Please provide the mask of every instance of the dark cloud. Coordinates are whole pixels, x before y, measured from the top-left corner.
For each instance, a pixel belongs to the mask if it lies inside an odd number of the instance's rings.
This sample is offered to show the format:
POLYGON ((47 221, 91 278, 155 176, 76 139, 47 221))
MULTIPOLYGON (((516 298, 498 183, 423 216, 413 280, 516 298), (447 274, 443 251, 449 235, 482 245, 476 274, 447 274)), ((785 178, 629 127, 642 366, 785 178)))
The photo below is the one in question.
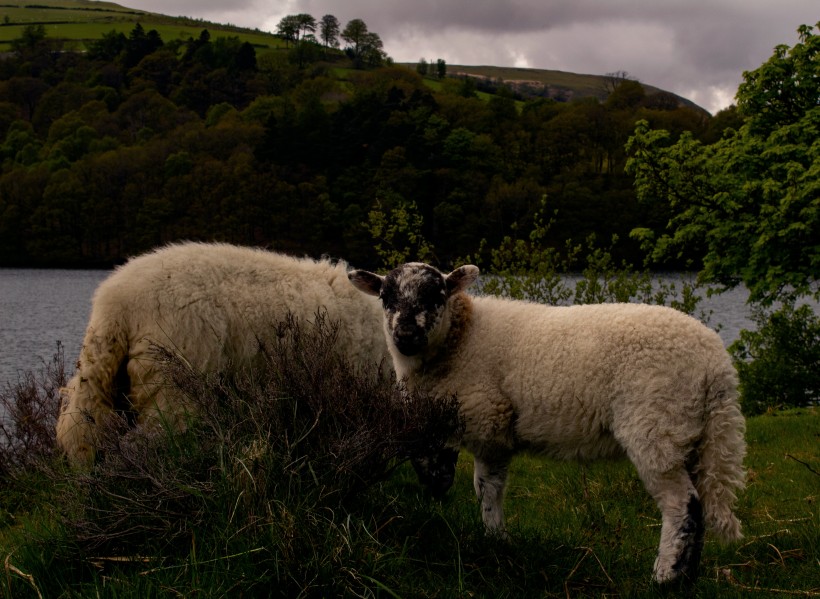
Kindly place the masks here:
POLYGON ((448 63, 486 64, 554 69, 599 74, 619 70, 626 71, 645 82, 687 96, 714 112, 730 103, 744 71, 756 68, 771 55, 777 44, 795 44, 797 26, 818 22, 817 0, 377 0, 238 0, 229 4, 221 0, 177 0, 169 10, 166 0, 130 0, 129 6, 157 12, 173 13, 273 31, 283 15, 304 12, 319 18, 325 14, 334 14, 343 23, 358 17, 382 37, 387 52, 399 62, 413 62, 422 57, 445 59, 448 63))

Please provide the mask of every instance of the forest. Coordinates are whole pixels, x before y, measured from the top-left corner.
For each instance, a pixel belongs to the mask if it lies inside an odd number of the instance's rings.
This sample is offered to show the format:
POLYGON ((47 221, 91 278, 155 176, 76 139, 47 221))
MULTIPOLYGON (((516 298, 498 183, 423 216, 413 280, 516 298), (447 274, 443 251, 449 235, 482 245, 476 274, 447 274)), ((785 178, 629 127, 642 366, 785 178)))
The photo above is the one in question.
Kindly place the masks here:
POLYGON ((88 45, 88 52, 65 51, 36 27, 29 27, 0 62, 0 154, 0 266, 107 267, 159 245, 178 240, 214 240, 261 246, 289 253, 341 257, 360 266, 374 266, 373 246, 379 233, 374 218, 411 213, 436 262, 445 266, 460 258, 530 230, 544 200, 551 223, 547 244, 559 248, 593 238, 619 258, 641 265, 644 253, 629 233, 635 228, 662 229, 671 217, 667 206, 640 201, 626 167, 625 145, 639 119, 676 137, 686 130, 706 144, 719 139, 724 128, 740 123, 734 108, 713 117, 664 93, 648 93, 639 82, 625 78, 616 81, 604 101, 593 98, 565 102, 542 98, 520 99, 499 81, 492 95, 478 93, 472 79, 425 77, 416 69, 395 65, 382 53, 365 62, 311 40, 257 56, 255 47, 234 37, 212 37, 206 29, 196 38, 165 43, 156 31, 136 25, 129 35, 113 32, 88 45))

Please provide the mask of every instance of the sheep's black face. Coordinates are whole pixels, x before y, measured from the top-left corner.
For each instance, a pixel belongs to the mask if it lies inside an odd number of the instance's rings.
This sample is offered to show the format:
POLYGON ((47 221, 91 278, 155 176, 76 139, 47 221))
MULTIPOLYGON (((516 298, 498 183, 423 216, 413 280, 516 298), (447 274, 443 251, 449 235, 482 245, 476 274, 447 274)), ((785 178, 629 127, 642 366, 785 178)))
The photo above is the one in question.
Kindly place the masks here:
POLYGON ((387 328, 398 351, 407 356, 417 355, 427 347, 429 335, 441 321, 448 295, 446 281, 441 272, 430 266, 418 263, 409 263, 391 271, 384 279, 379 295, 385 312, 387 328))

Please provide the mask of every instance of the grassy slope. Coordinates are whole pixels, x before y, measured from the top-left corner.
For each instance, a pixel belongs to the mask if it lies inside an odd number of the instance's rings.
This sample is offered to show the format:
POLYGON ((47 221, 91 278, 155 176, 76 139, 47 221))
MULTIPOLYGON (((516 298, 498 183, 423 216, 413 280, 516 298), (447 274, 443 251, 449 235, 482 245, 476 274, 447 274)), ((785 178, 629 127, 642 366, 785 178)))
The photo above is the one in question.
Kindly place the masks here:
MULTIPOLYGON (((750 419, 748 423, 748 487, 740 496, 737 510, 744 527, 745 540, 739 544, 725 548, 707 538, 702 567, 702 576, 710 580, 723 579, 723 585, 702 584, 702 590, 734 587, 743 584, 800 591, 820 591, 820 477, 804 464, 820 467, 820 410, 793 411, 750 419), (726 585, 726 571, 730 572, 735 584, 726 585)), ((579 561, 587 552, 577 554, 577 547, 589 547, 601 561, 598 582, 604 585, 607 573, 620 589, 635 585, 634 576, 652 567, 660 529, 659 513, 644 490, 633 467, 627 463, 610 464, 599 462, 586 467, 531 458, 523 458, 516 462, 511 477, 507 506, 511 526, 520 528, 523 533, 541 531, 565 546, 573 547, 579 561)))
MULTIPOLYGON (((513 539, 525 549, 510 551, 502 548, 488 560, 468 554, 461 565, 465 587, 477 592, 484 580, 508 576, 514 581, 540 576, 548 593, 584 596, 612 592, 620 596, 656 596, 648 581, 661 531, 659 513, 628 462, 597 462, 584 466, 521 455, 512 464, 504 510, 513 539)), ((809 408, 753 418, 748 421, 748 487, 739 497, 737 512, 744 526, 744 541, 724 548, 707 536, 697 588, 698 597, 773 596, 773 589, 804 596, 820 596, 820 474, 820 410, 809 408)), ((444 512, 478 516, 471 483, 472 465, 468 455, 460 458, 457 486, 444 512)))
POLYGON ((606 96, 605 86, 607 78, 603 76, 586 74, 579 74, 555 70, 506 67, 482 66, 447 65, 448 74, 454 75, 460 73, 483 76, 492 79, 501 79, 505 81, 534 81, 552 86, 565 88, 573 90, 579 95, 606 96))
MULTIPOLYGON (((516 82, 532 82, 545 85, 558 91, 568 99, 575 99, 587 97, 594 97, 602 100, 606 98, 608 94, 607 89, 608 77, 603 75, 581 74, 556 70, 490 66, 447 65, 448 76, 468 75, 495 80, 500 80, 512 84, 516 82)), ((685 105, 698 109, 703 110, 688 99, 673 94, 685 105)), ((647 93, 655 93, 663 90, 648 84, 642 83, 647 93)), ((414 64, 405 63, 406 67, 415 68, 414 64)))
POLYGON ((237 36, 243 41, 248 41, 260 50, 283 46, 281 39, 269 33, 217 24, 181 17, 171 17, 132 9, 108 2, 93 2, 77 0, 42 0, 35 3, 0 3, 0 51, 9 51, 9 42, 20 37, 24 27, 34 24, 44 24, 48 37, 67 40, 67 47, 71 48, 88 40, 99 39, 103 34, 114 30, 128 34, 138 22, 147 30, 156 29, 164 41, 179 39, 197 38, 203 29, 207 29, 214 38, 224 36, 237 36))
MULTIPOLYGON (((589 596, 654 597, 658 594, 649 581, 660 529, 658 513, 628 462, 599 462, 586 467, 524 456, 514 460, 506 506, 513 543, 484 538, 472 489, 470 456, 461 456, 456 485, 442 504, 430 503, 419 495, 415 477, 407 467, 387 484, 404 516, 394 516, 368 532, 366 550, 346 563, 352 575, 365 576, 372 591, 385 584, 399 596, 444 597, 589 596)), ((693 597, 730 597, 817 596, 820 592, 820 496, 819 409, 804 409, 753 418, 747 424, 749 487, 739 498, 738 513, 744 524, 745 540, 724 548, 707 538, 701 573, 693 597)), ((152 578, 143 573, 152 569, 144 565, 110 567, 95 582, 87 578, 74 591, 113 597, 151 595, 164 588, 198 592, 203 596, 220 596, 231 561, 263 559, 264 549, 253 546, 242 557, 222 555, 219 568, 211 561, 198 562, 196 543, 182 567, 157 568, 152 578)), ((33 595, 23 575, 35 572, 31 581, 45 588, 66 588, 80 582, 76 571, 49 560, 48 532, 33 535, 41 541, 20 549, 20 530, 0 527, 0 562, 11 554, 10 565, 23 567, 19 574, 7 569, 6 586, 0 580, 0 596, 33 595), (43 553, 34 563, 25 559, 32 551, 43 553)), ((323 539, 317 539, 316 551, 345 551, 344 547, 323 546, 323 539)), ((246 565, 246 573, 263 566, 246 565)), ((48 501, 48 491, 38 501, 48 501)))

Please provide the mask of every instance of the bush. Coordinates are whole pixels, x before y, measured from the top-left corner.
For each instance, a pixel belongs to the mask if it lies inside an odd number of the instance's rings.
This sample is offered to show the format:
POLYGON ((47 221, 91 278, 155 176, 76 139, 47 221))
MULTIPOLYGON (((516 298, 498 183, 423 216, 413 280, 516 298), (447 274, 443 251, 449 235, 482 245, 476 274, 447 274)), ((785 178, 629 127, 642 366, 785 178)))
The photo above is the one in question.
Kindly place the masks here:
MULTIPOLYGON (((47 543, 52 557, 93 579, 96 568, 134 566, 154 572, 168 588, 190 589, 191 581, 177 580, 197 559, 212 564, 203 570, 213 574, 209 584, 230 594, 274 589, 284 597, 305 593, 350 594, 372 583, 351 574, 353 566, 379 557, 367 555, 370 531, 378 529, 391 504, 375 484, 387 478, 405 460, 437 453, 460 428, 456 399, 401 392, 383 376, 378 366, 355 368, 331 350, 339 329, 318 314, 314 325, 301 324, 292 319, 279 324, 260 346, 260 359, 252 367, 231 373, 202 374, 168 350, 156 349, 169 378, 192 407, 184 432, 155 427, 129 428, 127 416, 115 418, 101 427, 98 461, 91 472, 76 472, 57 460, 37 466, 54 493, 47 543)), ((19 486, 32 485, 21 472, 13 478, 19 486)))
MULTIPOLYGON (((482 279, 481 292, 485 294, 532 301, 549 305, 586 304, 636 301, 669 306, 691 315, 697 313, 700 297, 697 292, 698 284, 681 279, 679 289, 675 284, 653 279, 648 271, 639 271, 625 261, 618 263, 612 257, 619 238, 613 236, 610 247, 598 247, 594 234, 588 237, 583 245, 569 242, 560 251, 547 243, 553 222, 545 218, 547 207, 544 197, 540 208, 534 216, 533 227, 526 239, 506 236, 497 248, 488 249, 485 241, 476 255, 464 258, 460 262, 472 262, 482 267, 486 276, 482 279), (489 253, 488 261, 481 258, 489 253)), ((700 313, 701 320, 708 320, 708 314, 700 313)))
POLYGON ((758 327, 756 331, 742 331, 739 339, 729 347, 739 374, 742 407, 745 414, 752 415, 776 409, 808 406, 820 400, 820 320, 808 304, 797 308, 789 303, 770 313, 759 307, 752 316, 758 327))
POLYGON ((5 388, 0 390, 0 487, 10 475, 26 467, 53 456, 55 448, 55 427, 60 405, 59 390, 66 383, 65 360, 62 344, 58 342, 56 351, 51 362, 45 364, 38 374, 30 372, 23 373, 16 384, 6 384, 5 388))

